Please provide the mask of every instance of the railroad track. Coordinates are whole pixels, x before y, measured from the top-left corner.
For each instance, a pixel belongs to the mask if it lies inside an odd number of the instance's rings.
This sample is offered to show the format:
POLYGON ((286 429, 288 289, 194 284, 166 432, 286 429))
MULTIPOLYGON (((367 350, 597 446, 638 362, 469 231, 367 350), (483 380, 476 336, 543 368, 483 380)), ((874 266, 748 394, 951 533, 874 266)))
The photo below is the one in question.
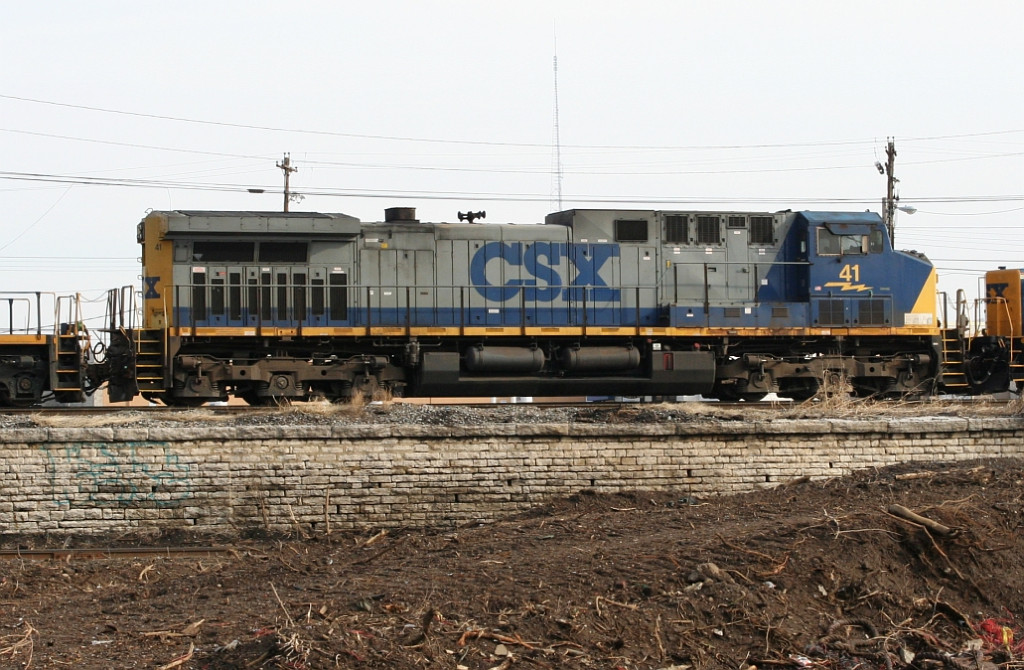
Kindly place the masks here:
MULTIPOLYGON (((201 412, 224 415, 242 414, 255 415, 292 411, 301 414, 303 406, 316 406, 311 403, 296 403, 279 407, 253 407, 246 405, 206 405, 196 408, 170 407, 159 405, 137 406, 41 406, 26 408, 0 407, 0 415, 76 415, 81 416, 110 414, 128 411, 142 414, 169 415, 201 412)), ((481 409, 524 406, 539 409, 584 408, 608 410, 664 404, 684 404, 702 401, 682 401, 677 403, 619 400, 585 401, 579 400, 563 400, 528 402, 508 402, 474 401, 468 402, 441 400, 423 402, 400 400, 389 401, 395 404, 420 404, 435 407, 459 407, 481 409)), ((935 398, 919 400, 877 401, 881 406, 891 401, 906 405, 925 405, 933 403, 944 403, 964 405, 982 404, 1005 405, 1019 396, 1009 394, 998 396, 968 396, 952 398, 935 398)), ((768 409, 799 404, 789 400, 764 400, 755 402, 708 401, 708 405, 720 408, 768 409)), ((347 406, 339 403, 338 410, 343 411, 347 406)))
POLYGON ((192 557, 203 557, 233 554, 234 550, 229 547, 217 546, 202 547, 196 546, 173 546, 169 547, 134 547, 88 548, 20 549, 0 550, 0 560, 58 560, 68 562, 74 560, 91 560, 117 558, 152 557, 160 556, 173 558, 192 557))

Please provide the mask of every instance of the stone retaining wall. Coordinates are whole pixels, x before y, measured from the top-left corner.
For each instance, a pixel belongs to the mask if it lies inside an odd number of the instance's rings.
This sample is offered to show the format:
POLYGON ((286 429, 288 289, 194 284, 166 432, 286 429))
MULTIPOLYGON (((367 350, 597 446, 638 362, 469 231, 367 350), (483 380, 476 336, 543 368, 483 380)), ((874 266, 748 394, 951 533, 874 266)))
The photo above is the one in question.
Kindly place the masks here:
POLYGON ((580 491, 670 490, 698 498, 770 487, 798 477, 829 478, 865 468, 915 461, 941 461, 1024 456, 1024 417, 971 419, 825 420, 629 425, 558 424, 451 427, 419 426, 344 426, 40 429, 13 429, 0 434, 0 533, 94 534, 177 529, 231 535, 250 530, 322 532, 331 529, 442 525, 492 519, 580 491))

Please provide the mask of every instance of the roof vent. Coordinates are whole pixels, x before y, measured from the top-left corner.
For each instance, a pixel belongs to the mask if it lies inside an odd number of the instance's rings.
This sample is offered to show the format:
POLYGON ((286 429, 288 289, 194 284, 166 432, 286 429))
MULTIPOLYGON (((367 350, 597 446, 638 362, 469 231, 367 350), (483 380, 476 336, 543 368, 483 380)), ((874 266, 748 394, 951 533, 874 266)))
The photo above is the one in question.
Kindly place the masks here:
POLYGON ((400 222, 409 223, 419 223, 418 219, 416 219, 416 209, 412 207, 395 207, 385 209, 385 223, 396 223, 400 222))

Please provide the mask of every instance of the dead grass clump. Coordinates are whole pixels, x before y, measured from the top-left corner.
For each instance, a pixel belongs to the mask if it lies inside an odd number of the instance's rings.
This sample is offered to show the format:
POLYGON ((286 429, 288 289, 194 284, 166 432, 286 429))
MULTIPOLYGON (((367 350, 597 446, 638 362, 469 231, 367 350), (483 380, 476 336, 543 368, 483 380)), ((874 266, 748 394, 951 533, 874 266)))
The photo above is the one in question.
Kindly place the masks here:
POLYGON ((32 420, 38 427, 67 428, 85 428, 102 427, 127 424, 137 421, 137 416, 118 413, 114 414, 77 416, 64 414, 51 414, 40 412, 32 415, 32 420))
POLYGON ((750 403, 750 410, 745 409, 724 408, 717 402, 680 402, 676 403, 660 403, 643 407, 652 411, 697 416, 706 416, 735 418, 744 416, 751 410, 762 409, 766 410, 773 406, 767 403, 750 403))
POLYGON ((843 418, 862 417, 877 414, 877 407, 873 407, 864 399, 856 398, 848 394, 819 396, 806 400, 782 411, 779 415, 785 418, 843 418))
POLYGON ((372 402, 386 406, 390 406, 394 401, 394 396, 390 389, 384 388, 379 388, 373 393, 372 402))
POLYGON ((1010 401, 1007 406, 1007 411, 1012 415, 1024 415, 1024 395, 1018 395, 1018 397, 1010 401))
POLYGON ((361 414, 366 408, 371 403, 390 407, 393 403, 392 393, 386 389, 377 389, 369 400, 362 392, 356 391, 347 402, 332 402, 324 397, 306 402, 293 404, 282 408, 287 413, 298 415, 328 417, 341 415, 348 416, 361 414))
POLYGON ((340 403, 333 403, 326 399, 322 398, 305 402, 289 404, 279 407, 278 411, 285 415, 329 418, 333 416, 346 415, 354 412, 348 405, 340 403))
MULTIPOLYGON (((32 415, 33 422, 40 427, 63 428, 88 428, 117 426, 136 423, 140 420, 140 412, 127 411, 107 413, 98 415, 85 415, 77 416, 73 414, 39 412, 32 415)), ((159 420, 163 422, 197 423, 226 422, 232 420, 230 416, 217 414, 211 411, 202 409, 184 411, 166 412, 160 412, 159 420)))
POLYGON ((34 636, 38 636, 38 631, 35 629, 26 621, 24 625, 26 629, 24 633, 19 635, 9 635, 0 637, 0 658, 4 657, 8 657, 13 661, 15 657, 24 656, 26 660, 19 666, 26 668, 31 667, 34 648, 34 636))
POLYGON ((169 421, 185 423, 207 423, 228 422, 234 419, 228 414, 221 414, 205 409, 192 409, 184 411, 176 411, 168 413, 161 413, 160 418, 161 421, 169 421))
POLYGON ((859 398, 845 394, 813 398, 780 412, 780 416, 787 418, 857 418, 941 416, 953 417, 976 416, 1018 416, 1024 414, 1024 399, 1019 398, 1007 401, 1001 398, 984 396, 964 398, 936 397, 893 399, 859 398))

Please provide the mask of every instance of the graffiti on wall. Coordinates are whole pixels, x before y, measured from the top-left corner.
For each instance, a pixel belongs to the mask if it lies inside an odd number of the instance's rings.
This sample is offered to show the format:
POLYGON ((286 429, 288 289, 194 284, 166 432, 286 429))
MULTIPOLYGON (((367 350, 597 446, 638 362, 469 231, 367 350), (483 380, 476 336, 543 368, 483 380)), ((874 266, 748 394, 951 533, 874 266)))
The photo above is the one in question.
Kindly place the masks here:
POLYGON ((190 464, 181 461, 168 443, 123 442, 115 445, 97 444, 68 444, 58 449, 41 447, 47 456, 47 470, 54 501, 62 507, 87 502, 94 507, 176 507, 193 495, 190 477, 190 464))

